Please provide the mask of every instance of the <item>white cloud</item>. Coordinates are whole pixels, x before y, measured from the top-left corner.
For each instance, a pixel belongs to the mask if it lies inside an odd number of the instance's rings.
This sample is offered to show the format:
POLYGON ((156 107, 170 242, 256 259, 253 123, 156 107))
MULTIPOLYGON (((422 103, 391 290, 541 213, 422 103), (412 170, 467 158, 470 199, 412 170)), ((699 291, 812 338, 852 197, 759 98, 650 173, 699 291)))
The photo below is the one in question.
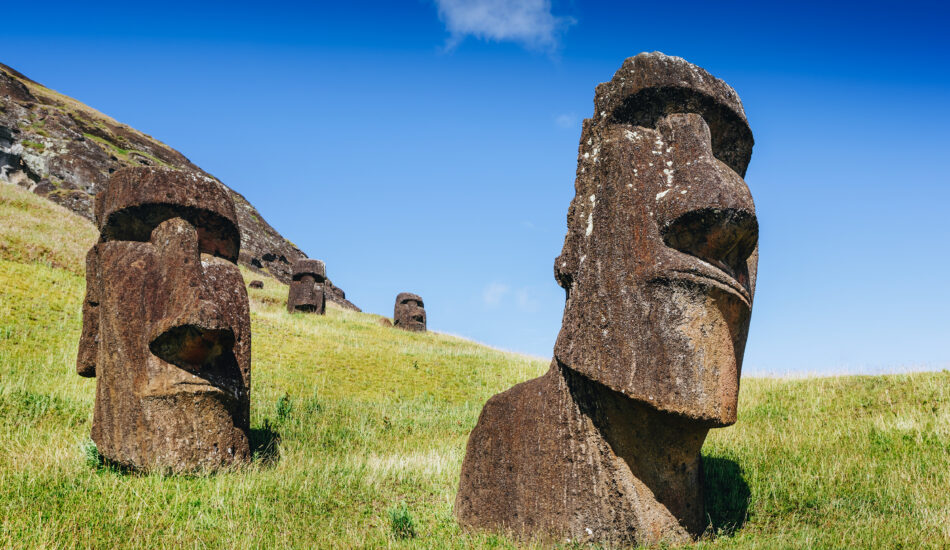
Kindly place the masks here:
POLYGON ((565 128, 572 128, 576 126, 577 118, 573 113, 566 113, 558 115, 555 119, 555 123, 560 127, 565 128))
POLYGON ((434 0, 438 8, 439 17, 443 21, 450 36, 446 48, 451 49, 469 35, 488 41, 507 41, 519 43, 530 49, 552 51, 557 48, 560 35, 566 28, 575 23, 574 18, 552 15, 551 0, 434 0))
POLYGON ((497 307, 508 292, 510 290, 508 285, 501 283, 493 282, 484 289, 482 295, 483 302, 486 306, 493 307, 497 307))
POLYGON ((522 288, 516 292, 516 300, 517 306, 520 311, 532 313, 536 311, 538 306, 538 301, 534 298, 533 293, 529 288, 522 288))

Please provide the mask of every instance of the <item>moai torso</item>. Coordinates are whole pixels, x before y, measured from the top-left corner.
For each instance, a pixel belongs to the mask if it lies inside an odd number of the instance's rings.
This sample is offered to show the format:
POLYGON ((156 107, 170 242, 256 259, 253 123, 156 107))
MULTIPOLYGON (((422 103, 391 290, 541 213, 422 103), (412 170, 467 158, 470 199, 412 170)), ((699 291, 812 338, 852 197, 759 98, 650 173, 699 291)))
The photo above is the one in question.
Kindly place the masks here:
POLYGON ((409 331, 418 332, 424 332, 427 330, 426 319, 426 314, 423 301, 421 297, 412 293, 405 292, 397 295, 394 310, 394 317, 393 326, 409 331))
POLYGON ((101 239, 87 254, 87 288, 77 366, 79 375, 97 377, 92 437, 101 455, 113 462, 130 468, 180 471, 215 468, 249 460, 250 324, 246 290, 237 264, 240 238, 232 201, 224 188, 210 178, 192 173, 129 167, 113 174, 106 189, 96 197, 96 216, 101 239))
POLYGON ((574 196, 568 212, 568 230, 562 253, 555 262, 555 277, 567 293, 564 314, 549 373, 493 397, 484 408, 468 444, 455 511, 462 526, 479 529, 509 530, 522 535, 614 543, 684 542, 702 533, 705 526, 700 449, 709 429, 735 423, 740 371, 755 283, 758 229, 752 198, 743 179, 753 142, 739 98, 728 85, 681 59, 653 52, 627 59, 611 81, 596 87, 594 116, 583 123, 574 196))
POLYGON ((326 295, 325 291, 326 273, 324 261, 310 259, 299 259, 293 265, 292 280, 289 290, 287 308, 290 313, 301 312, 325 314, 326 295))

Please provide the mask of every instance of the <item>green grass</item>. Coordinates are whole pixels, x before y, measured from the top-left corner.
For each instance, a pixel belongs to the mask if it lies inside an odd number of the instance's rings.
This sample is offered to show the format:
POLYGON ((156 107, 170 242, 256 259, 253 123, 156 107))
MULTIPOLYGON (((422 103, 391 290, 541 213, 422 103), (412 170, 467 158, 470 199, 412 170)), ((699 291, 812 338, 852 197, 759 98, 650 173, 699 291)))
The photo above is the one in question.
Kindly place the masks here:
POLYGON ((43 152, 45 149, 45 144, 28 140, 24 140, 20 143, 25 147, 33 149, 39 152, 43 152))
MULTIPOLYGON (((284 310, 287 287, 269 278, 263 290, 250 289, 253 332, 253 439, 264 443, 249 466, 212 475, 176 476, 126 474, 103 466, 88 438, 96 382, 76 376, 74 368, 83 287, 81 257, 96 235, 89 223, 21 190, 0 185, 0 547, 138 547, 507 548, 517 546, 501 535, 461 533, 451 514, 465 442, 484 401, 493 394, 544 371, 548 361, 505 353, 447 335, 406 333, 378 326, 377 316, 330 308, 326 316, 288 315, 284 310), (55 225, 40 221, 58 215, 55 225)), ((738 424, 711 433, 703 452, 706 465, 711 532, 698 548, 937 548, 950 546, 950 372, 890 376, 805 379, 743 379, 738 424)), ((261 275, 244 272, 248 281, 261 275)))

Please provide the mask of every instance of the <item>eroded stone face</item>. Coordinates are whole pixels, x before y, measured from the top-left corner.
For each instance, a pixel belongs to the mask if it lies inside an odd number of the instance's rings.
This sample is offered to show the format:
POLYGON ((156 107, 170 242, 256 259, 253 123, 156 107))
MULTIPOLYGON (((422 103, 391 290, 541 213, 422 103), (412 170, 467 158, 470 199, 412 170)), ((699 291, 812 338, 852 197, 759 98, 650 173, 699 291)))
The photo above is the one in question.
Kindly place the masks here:
POLYGON ((423 301, 421 297, 415 294, 405 292, 397 295, 396 302, 394 308, 394 317, 393 326, 409 331, 418 332, 426 332, 426 314, 423 301))
POLYGON ((299 312, 324 314, 326 301, 326 273, 324 261, 310 259, 300 259, 294 262, 292 280, 289 291, 287 307, 289 313, 299 312))
POLYGON ((215 181, 191 174, 162 170, 130 168, 115 172, 105 192, 97 196, 96 210, 101 239, 87 254, 87 288, 77 368, 80 375, 98 378, 92 437, 102 455, 115 463, 138 469, 164 469, 180 471, 220 467, 249 459, 250 326, 247 293, 236 263, 240 242, 230 197, 215 181))
POLYGON ((555 277, 566 292, 565 310, 550 373, 494 397, 484 409, 468 445, 455 509, 463 526, 618 543, 684 542, 703 531, 702 467, 699 452, 709 428, 735 423, 740 373, 755 284, 758 228, 752 197, 743 179, 754 143, 739 98, 729 86, 682 59, 655 53, 628 58, 611 81, 597 86, 594 116, 583 123, 575 187, 562 254, 555 260, 555 277))

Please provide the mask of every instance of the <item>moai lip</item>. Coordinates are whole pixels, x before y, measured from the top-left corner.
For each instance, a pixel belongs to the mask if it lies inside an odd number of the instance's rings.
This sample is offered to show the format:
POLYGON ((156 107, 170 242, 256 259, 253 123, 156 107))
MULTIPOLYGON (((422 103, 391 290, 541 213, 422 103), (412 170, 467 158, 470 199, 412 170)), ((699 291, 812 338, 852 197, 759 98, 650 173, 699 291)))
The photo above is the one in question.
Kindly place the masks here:
POLYGON ((249 460, 249 412, 251 341, 248 301, 243 279, 236 264, 241 242, 233 204, 226 190, 213 180, 194 173, 144 168, 125 168, 113 174, 106 189, 96 197, 96 215, 101 237, 87 255, 87 280, 77 373, 97 378, 92 437, 100 453, 109 461, 132 469, 182 471, 218 468, 249 460))
POLYGON ((312 259, 299 259, 293 263, 292 280, 289 290, 287 309, 289 313, 302 312, 309 313, 324 314, 326 306, 326 271, 324 262, 312 259))
POLYGON ((709 429, 735 423, 741 366, 756 280, 758 226, 751 194, 743 179, 754 143, 739 97, 727 84, 682 59, 653 52, 627 59, 611 80, 596 87, 594 116, 583 122, 575 184, 564 247, 554 266, 555 279, 565 290, 565 308, 550 370, 542 377, 520 384, 489 399, 469 440, 454 512, 465 528, 511 531, 523 536, 623 544, 690 541, 705 530, 700 449, 709 429))
POLYGON ((397 295, 394 310, 394 315, 393 326, 404 330, 416 332, 424 332, 427 330, 426 325, 426 314, 423 301, 421 297, 412 293, 404 292, 397 295))

